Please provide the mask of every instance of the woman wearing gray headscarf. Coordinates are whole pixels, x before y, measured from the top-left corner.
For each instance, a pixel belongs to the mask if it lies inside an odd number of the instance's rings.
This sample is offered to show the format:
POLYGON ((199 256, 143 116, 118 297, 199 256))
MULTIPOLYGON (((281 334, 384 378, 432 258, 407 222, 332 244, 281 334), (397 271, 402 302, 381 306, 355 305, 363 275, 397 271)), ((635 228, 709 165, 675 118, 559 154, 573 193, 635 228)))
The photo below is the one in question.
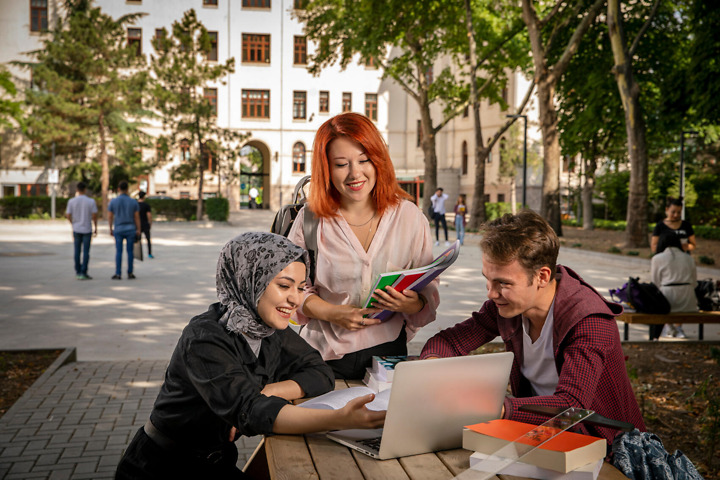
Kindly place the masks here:
POLYGON ((221 252, 217 267, 216 282, 219 302, 211 305, 207 312, 193 318, 183 332, 170 361, 163 384, 148 421, 139 429, 120 462, 115 478, 246 478, 236 467, 237 451, 234 442, 239 436, 278 433, 299 433, 349 428, 376 428, 382 425, 385 413, 368 410, 364 405, 373 399, 372 395, 356 399, 340 410, 322 410, 304 409, 290 404, 293 399, 322 394, 334 388, 333 373, 317 352, 288 327, 289 319, 302 300, 308 259, 306 252, 283 237, 268 233, 245 233, 228 242, 221 252))

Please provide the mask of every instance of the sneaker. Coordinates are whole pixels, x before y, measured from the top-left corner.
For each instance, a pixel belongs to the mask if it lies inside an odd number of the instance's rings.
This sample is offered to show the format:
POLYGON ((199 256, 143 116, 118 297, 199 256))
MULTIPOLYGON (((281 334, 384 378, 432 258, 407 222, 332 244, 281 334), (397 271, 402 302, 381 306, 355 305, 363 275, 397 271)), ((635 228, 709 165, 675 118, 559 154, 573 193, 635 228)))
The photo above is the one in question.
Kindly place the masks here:
POLYGON ((154 259, 154 256, 152 254, 148 254, 148 258, 153 259, 154 259))
POLYGON ((77 280, 84 280, 84 276, 81 274, 77 274, 76 277, 77 280))
POLYGON ((128 274, 127 278, 130 279, 136 279, 136 276, 132 273, 128 273, 128 274))
POLYGON ((675 333, 674 337, 683 339, 687 338, 687 337, 682 328, 682 326, 676 326, 675 329, 675 333))
POLYGON ((121 280, 121 276, 116 274, 112 276, 112 280, 121 280))
POLYGON ((439 246, 439 241, 436 241, 434 245, 437 246, 439 246))
POLYGON ((82 277, 81 280, 92 280, 92 277, 86 274, 82 274, 81 277, 82 277))

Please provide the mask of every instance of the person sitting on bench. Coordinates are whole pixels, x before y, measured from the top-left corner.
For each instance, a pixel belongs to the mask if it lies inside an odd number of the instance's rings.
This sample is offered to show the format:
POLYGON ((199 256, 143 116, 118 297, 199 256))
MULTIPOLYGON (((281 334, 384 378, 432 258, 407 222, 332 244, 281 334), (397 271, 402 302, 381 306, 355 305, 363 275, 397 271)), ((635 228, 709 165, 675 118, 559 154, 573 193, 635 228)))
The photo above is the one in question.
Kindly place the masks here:
MULTIPOLYGON (((651 281, 659 288, 670 304, 672 312, 693 312, 698 311, 697 299, 695 293, 695 287, 697 283, 697 274, 695 262, 692 257, 683 252, 680 238, 673 232, 660 234, 657 244, 657 254, 651 258, 651 281)), ((651 325, 651 338, 656 339, 660 336, 666 337, 687 338, 680 324, 665 324, 664 326, 658 325, 651 325)))

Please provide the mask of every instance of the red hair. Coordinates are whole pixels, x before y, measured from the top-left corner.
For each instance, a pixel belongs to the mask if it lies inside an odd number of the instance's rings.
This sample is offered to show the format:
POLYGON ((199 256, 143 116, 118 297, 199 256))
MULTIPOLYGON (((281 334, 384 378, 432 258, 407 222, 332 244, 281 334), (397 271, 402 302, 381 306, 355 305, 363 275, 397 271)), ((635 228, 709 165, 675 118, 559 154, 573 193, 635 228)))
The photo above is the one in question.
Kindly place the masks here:
POLYGON ((404 198, 411 198, 398 184, 387 146, 374 124, 365 116, 355 113, 343 113, 328 120, 317 131, 313 145, 312 174, 308 201, 311 209, 319 217, 335 217, 340 206, 340 194, 331 182, 330 163, 327 152, 330 143, 337 138, 345 137, 359 144, 376 169, 376 183, 371 193, 378 213, 382 214, 388 207, 396 205, 404 198))

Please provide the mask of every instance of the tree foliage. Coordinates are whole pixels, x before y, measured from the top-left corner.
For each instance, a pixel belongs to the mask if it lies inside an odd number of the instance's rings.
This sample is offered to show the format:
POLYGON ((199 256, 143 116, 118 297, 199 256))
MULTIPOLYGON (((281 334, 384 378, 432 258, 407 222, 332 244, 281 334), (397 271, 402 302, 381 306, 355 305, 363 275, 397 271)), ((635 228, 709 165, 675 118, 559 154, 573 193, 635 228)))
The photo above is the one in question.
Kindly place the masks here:
POLYGON ((434 67, 439 59, 458 50, 462 44, 466 44, 466 32, 462 28, 463 11, 461 3, 448 0, 425 1, 421 0, 312 0, 305 9, 295 13, 305 23, 306 36, 318 46, 309 59, 311 73, 317 74, 324 68, 337 62, 343 68, 353 61, 367 62, 372 59, 382 68, 384 77, 393 79, 417 104, 420 111, 422 130, 422 147, 425 161, 424 206, 426 211, 437 184, 436 134, 453 118, 460 113, 467 99, 467 89, 458 84, 450 64, 439 71, 434 67), (442 119, 432 119, 431 107, 437 103, 443 112, 442 119))
MULTIPOLYGON (((15 85, 12 81, 9 71, 0 65, 0 129, 12 128, 18 125, 21 121, 22 117, 21 102, 16 100, 17 90, 15 85)), ((2 137, 0 137, 0 142, 2 142, 2 137)))
POLYGON ((103 13, 100 8, 92 8, 90 0, 65 0, 64 13, 42 41, 43 47, 31 53, 36 62, 24 65, 32 70, 33 84, 24 92, 29 111, 26 120, 28 137, 38 146, 36 160, 47 161, 54 145, 56 153, 81 160, 99 161, 101 174, 102 212, 107 210, 109 178, 110 173, 109 152, 116 151, 119 145, 131 145, 135 148, 141 147, 148 138, 141 132, 139 119, 143 116, 141 97, 147 77, 143 69, 144 61, 126 41, 126 26, 139 18, 138 14, 128 15, 115 19, 103 13))
POLYGON ((173 179, 179 181, 196 180, 198 184, 197 218, 201 220, 203 212, 203 187, 205 166, 226 159, 234 154, 236 144, 248 136, 229 128, 218 127, 214 105, 204 96, 204 88, 213 88, 218 84, 224 84, 224 78, 234 71, 234 58, 227 59, 224 63, 207 61, 207 57, 212 48, 211 39, 205 26, 198 20, 195 10, 191 9, 185 12, 181 20, 173 22, 170 32, 163 28, 160 34, 151 40, 155 53, 150 56, 154 81, 152 90, 153 106, 162 120, 166 132, 158 141, 158 149, 164 157, 170 150, 183 148, 181 164, 172 172, 173 179))

